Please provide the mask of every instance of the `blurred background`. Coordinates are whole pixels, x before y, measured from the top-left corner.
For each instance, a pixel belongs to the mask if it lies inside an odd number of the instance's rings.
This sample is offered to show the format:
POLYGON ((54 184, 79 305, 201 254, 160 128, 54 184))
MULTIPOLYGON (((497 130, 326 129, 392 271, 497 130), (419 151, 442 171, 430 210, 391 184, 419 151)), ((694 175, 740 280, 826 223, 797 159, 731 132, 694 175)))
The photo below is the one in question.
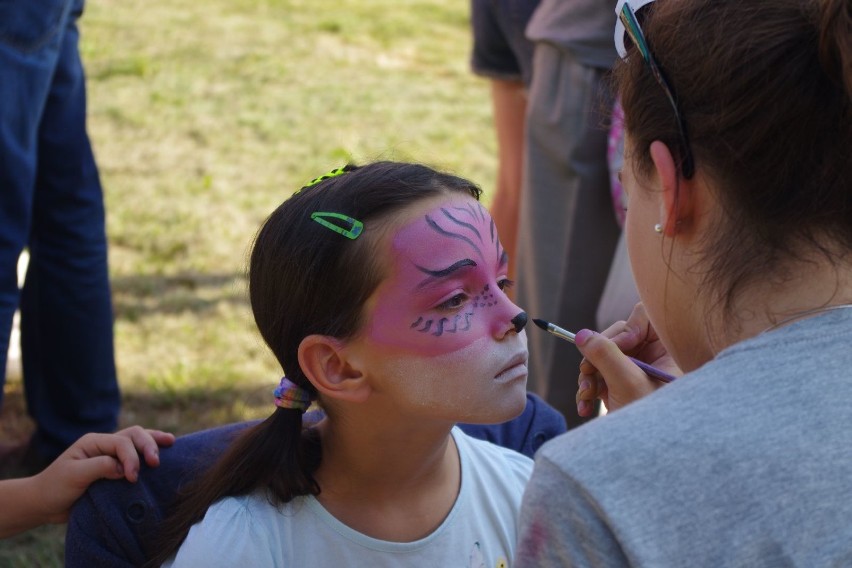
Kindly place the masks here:
MULTIPOLYGON (((206 0, 202 3, 155 0, 88 0, 81 24, 81 51, 88 75, 88 124, 105 191, 114 310, 116 359, 123 396, 122 425, 141 424, 180 434, 227 422, 267 416, 272 410, 271 392, 280 378, 280 369, 256 332, 246 297, 245 264, 252 237, 267 214, 305 182, 347 162, 384 159, 421 161, 472 179, 485 190, 484 203, 490 204, 497 165, 488 82, 471 74, 469 3, 456 0, 206 0)), ((62 566, 64 525, 43 528, 0 543, 0 566, 62 566)), ((25 411, 14 343, 0 425, 0 439, 24 438, 32 428, 25 411)))

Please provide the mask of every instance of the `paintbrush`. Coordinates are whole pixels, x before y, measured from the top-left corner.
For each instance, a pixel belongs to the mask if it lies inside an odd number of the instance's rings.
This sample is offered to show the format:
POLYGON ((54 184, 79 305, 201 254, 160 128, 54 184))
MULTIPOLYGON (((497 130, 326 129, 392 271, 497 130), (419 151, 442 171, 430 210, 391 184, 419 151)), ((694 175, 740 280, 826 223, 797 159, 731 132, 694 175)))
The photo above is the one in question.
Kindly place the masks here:
MULTIPOLYGON (((677 377, 671 375, 633 357, 627 357, 649 376, 660 381, 667 383, 674 381, 677 377)), ((551 323, 545 321, 541 319, 533 319, 533 322, 540 328, 550 333, 555 336, 575 344, 575 334, 551 323)))

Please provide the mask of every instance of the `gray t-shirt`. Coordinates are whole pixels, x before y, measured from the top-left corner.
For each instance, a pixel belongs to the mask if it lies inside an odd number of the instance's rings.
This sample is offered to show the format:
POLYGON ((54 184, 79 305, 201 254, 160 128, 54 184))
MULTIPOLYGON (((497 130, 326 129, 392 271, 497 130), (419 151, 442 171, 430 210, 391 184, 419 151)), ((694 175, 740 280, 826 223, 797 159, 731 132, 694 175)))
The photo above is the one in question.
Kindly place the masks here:
POLYGON ((616 20, 614 9, 616 4, 615 0, 542 0, 527 27, 526 34, 529 39, 536 42, 547 42, 576 55, 580 62, 586 66, 608 69, 612 67, 617 57, 613 39, 616 20))
POLYGON ((852 566, 852 308, 807 319, 733 345, 701 368, 645 398, 545 444, 537 454, 534 471, 524 497, 521 514, 521 539, 516 567, 590 566, 707 567, 742 566, 852 566))

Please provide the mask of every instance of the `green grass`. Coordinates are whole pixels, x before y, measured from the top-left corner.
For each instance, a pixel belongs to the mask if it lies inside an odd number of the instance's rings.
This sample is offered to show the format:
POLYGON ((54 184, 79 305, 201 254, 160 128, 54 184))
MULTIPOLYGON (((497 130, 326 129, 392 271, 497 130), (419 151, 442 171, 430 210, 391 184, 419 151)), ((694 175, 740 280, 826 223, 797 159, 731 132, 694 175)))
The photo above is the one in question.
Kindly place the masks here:
MULTIPOLYGON (((488 84, 469 73, 470 40, 468 3, 455 0, 265 0, 208 0, 204 2, 164 2, 157 0, 89 0, 81 23, 83 56, 89 79, 89 124, 106 194, 115 316, 116 357, 124 396, 123 424, 138 423, 182 433, 226 422, 264 416, 271 412, 271 393, 281 371, 257 335, 246 300, 244 270, 250 240, 265 216, 304 182, 346 162, 387 159, 423 161, 473 179, 482 185, 488 203, 496 166, 488 84)), ((49 527, 0 544, 0 566, 62 566, 62 527, 49 527)), ((20 380, 9 381, 2 425, 6 436, 21 434, 30 426, 23 416, 20 380)))

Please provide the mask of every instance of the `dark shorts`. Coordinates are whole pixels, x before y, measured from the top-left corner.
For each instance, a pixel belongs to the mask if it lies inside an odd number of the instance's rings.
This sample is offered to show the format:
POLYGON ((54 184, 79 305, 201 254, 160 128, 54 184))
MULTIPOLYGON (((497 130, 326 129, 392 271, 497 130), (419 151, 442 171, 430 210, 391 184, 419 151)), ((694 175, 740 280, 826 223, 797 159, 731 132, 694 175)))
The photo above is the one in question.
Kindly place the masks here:
POLYGON ((525 28, 540 0, 471 0, 471 20, 473 36, 473 50, 471 58, 471 68, 475 74, 493 79, 520 80, 529 85, 532 72, 532 60, 534 44, 525 37, 525 28))

